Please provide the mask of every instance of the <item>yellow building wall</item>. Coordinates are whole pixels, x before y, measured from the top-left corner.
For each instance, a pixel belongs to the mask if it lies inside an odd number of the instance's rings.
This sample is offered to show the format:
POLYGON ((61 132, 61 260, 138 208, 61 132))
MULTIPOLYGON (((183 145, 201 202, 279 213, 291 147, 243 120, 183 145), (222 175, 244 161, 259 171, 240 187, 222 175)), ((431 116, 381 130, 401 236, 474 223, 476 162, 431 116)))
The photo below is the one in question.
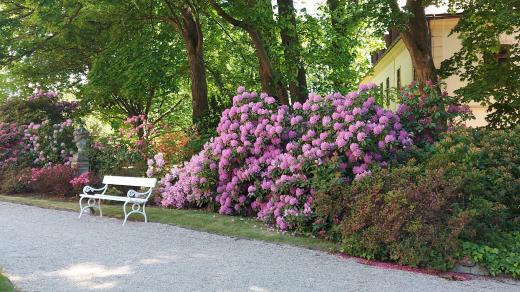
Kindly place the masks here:
MULTIPOLYGON (((362 83, 374 83, 378 85, 382 82, 385 87, 386 78, 390 77, 390 86, 396 88, 397 84, 396 78, 397 74, 397 69, 401 68, 401 85, 405 85, 413 81, 413 67, 410 55, 402 40, 400 38, 390 49, 376 65, 373 69, 372 73, 364 78, 362 83)), ((444 18, 442 19, 434 19, 430 21, 430 26, 432 38, 432 53, 435 65, 438 69, 442 61, 450 57, 461 48, 461 43, 456 33, 450 35, 451 30, 458 23, 458 18, 444 18)), ((486 115, 486 108, 476 103, 471 103, 468 105, 477 119, 466 122, 468 126, 476 127, 486 125, 485 119, 486 115)), ((455 75, 443 80, 446 86, 445 90, 452 96, 455 90, 465 85, 458 76, 455 75)), ((395 108, 395 104, 391 107, 395 108)))

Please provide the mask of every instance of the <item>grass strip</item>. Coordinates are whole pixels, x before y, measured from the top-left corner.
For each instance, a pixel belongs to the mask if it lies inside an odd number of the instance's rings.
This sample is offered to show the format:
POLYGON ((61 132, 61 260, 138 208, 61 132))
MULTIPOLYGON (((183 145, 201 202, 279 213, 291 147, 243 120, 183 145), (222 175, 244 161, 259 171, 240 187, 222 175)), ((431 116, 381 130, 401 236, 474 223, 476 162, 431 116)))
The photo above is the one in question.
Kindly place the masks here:
POLYGON ((0 291, 5 292, 13 292, 15 291, 14 288, 12 284, 6 276, 1 273, 1 270, 0 272, 0 291))

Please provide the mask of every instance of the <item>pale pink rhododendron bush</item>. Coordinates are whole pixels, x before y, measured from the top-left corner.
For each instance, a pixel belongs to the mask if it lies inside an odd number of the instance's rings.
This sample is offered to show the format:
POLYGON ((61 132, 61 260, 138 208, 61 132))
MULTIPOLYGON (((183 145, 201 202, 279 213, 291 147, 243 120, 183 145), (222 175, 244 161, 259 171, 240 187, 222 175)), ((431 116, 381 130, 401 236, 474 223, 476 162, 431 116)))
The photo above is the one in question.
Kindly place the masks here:
POLYGON ((292 229, 296 218, 310 218, 313 212, 313 190, 308 181, 315 166, 333 162, 339 168, 347 181, 357 180, 371 174, 371 169, 384 166, 400 152, 411 146, 412 141, 408 133, 402 128, 399 115, 376 104, 375 95, 377 90, 374 85, 361 85, 358 91, 343 95, 337 93, 325 96, 310 94, 308 100, 303 104, 296 102, 292 106, 278 105, 274 98, 262 93, 248 92, 241 86, 233 100, 233 106, 223 112, 217 131, 217 136, 205 145, 202 151, 193 157, 181 167, 174 167, 161 181, 160 196, 158 200, 162 206, 175 208, 213 206, 222 214, 256 215, 260 219, 283 230, 292 229))

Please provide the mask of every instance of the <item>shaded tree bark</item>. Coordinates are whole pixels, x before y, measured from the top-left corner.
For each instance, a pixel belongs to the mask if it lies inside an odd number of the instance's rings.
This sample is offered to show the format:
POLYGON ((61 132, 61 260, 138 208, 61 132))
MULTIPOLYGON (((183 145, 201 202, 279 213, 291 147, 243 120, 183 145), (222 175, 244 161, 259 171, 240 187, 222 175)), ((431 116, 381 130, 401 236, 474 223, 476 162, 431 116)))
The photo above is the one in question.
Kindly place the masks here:
POLYGON ((285 62, 288 69, 289 81, 289 90, 291 94, 292 102, 297 101, 304 102, 308 96, 306 74, 304 64, 300 53, 302 49, 296 27, 296 14, 293 3, 293 0, 277 0, 278 6, 279 18, 282 23, 281 33, 281 37, 284 48, 285 62))
POLYGON ((268 53, 267 48, 264 42, 262 34, 255 26, 250 23, 236 19, 219 6, 215 0, 209 0, 210 5, 214 8, 218 15, 235 27, 245 30, 249 35, 253 44, 259 64, 259 73, 263 90, 270 95, 275 97, 283 104, 289 104, 289 100, 286 88, 282 81, 280 79, 274 68, 273 63, 268 53))
MULTIPOLYGON (((411 56, 412 62, 416 71, 416 80, 419 82, 424 82, 429 80, 436 81, 437 77, 436 69, 433 60, 431 45, 431 37, 425 11, 425 3, 421 0, 407 0, 405 7, 412 15, 406 19, 405 23, 407 30, 400 32, 400 35, 411 56)), ((391 2, 393 12, 398 12, 400 9, 397 0, 391 2)))
POLYGON ((192 121, 196 123, 200 122, 205 115, 209 113, 208 95, 203 45, 203 35, 200 21, 198 17, 196 9, 192 6, 190 2, 183 3, 177 0, 163 0, 171 15, 165 16, 154 15, 146 18, 159 20, 171 25, 181 34, 187 51, 187 55, 190 73, 192 100, 192 121))
POLYGON ((209 111, 207 85, 204 56, 203 43, 203 36, 199 19, 194 15, 192 9, 189 7, 185 7, 182 11, 182 30, 181 32, 185 43, 188 55, 188 59, 190 71, 192 98, 192 104, 193 110, 192 119, 194 123, 199 122, 209 111))

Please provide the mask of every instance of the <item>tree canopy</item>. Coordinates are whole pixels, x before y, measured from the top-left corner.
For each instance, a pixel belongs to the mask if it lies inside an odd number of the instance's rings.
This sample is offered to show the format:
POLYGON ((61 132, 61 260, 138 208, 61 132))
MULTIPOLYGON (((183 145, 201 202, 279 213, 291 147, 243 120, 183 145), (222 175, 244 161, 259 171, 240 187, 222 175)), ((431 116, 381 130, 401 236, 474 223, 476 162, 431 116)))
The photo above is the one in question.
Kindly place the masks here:
POLYGON ((488 105, 492 113, 489 119, 492 125, 503 126, 516 123, 519 115, 518 57, 518 4, 516 0, 499 1, 483 0, 462 1, 458 0, 440 1, 408 0, 403 4, 396 0, 324 0, 316 13, 297 11, 292 0, 140 0, 134 1, 114 0, 22 1, 0 0, 0 98, 25 95, 36 88, 72 92, 83 105, 83 109, 101 113, 109 120, 145 114, 151 120, 166 120, 182 125, 193 123, 215 123, 215 117, 231 102, 230 97, 238 84, 267 92, 285 104, 305 99, 309 91, 329 92, 351 90, 370 69, 368 55, 382 45, 381 36, 388 28, 397 28, 411 56, 419 81, 435 79, 438 74, 458 74, 469 84, 457 91, 462 101, 475 101, 488 105), (425 10, 427 6, 446 2, 463 16, 455 30, 461 37, 463 49, 439 68, 434 67, 425 10), (516 41, 506 48, 498 46, 501 35, 512 35, 516 41), (507 57, 508 62, 495 56, 499 53, 507 57))

